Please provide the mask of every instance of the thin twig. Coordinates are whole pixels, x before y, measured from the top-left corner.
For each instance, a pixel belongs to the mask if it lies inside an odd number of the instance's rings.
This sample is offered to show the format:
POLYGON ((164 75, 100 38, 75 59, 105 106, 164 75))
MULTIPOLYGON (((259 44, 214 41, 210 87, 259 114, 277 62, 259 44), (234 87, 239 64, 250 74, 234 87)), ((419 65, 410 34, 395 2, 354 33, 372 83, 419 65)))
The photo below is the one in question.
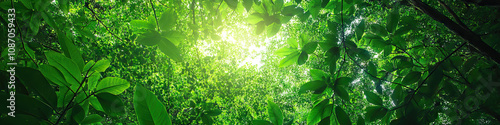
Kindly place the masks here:
POLYGON ((158 31, 159 33, 160 31, 159 22, 158 21, 156 13, 154 6, 152 2, 152 0, 150 0, 150 3, 153 10, 156 23, 158 31))
POLYGON ((96 13, 91 9, 87 6, 84 6, 91 11, 93 17, 97 20, 98 20, 99 24, 100 24, 105 27, 106 30, 115 37, 121 41, 125 41, 124 40, 117 36, 117 35, 110 31, 108 27, 98 18, 96 13))

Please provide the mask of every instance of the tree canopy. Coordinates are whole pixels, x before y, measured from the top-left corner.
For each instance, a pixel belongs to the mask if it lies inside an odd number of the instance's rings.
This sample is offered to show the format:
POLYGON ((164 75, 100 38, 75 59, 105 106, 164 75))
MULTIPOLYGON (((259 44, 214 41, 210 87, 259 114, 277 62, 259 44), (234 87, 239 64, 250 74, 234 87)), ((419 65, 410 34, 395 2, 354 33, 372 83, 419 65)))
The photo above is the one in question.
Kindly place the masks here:
POLYGON ((0 104, 0 124, 133 124, 150 125, 191 124, 244 124, 267 125, 316 124, 324 125, 405 124, 500 124, 500 96, 494 96, 500 94, 500 3, 495 0, 146 0, 142 1, 126 0, 2 0, 0 4, 0 39, 5 42, 0 43, 1 56, 0 65, 0 97, 7 100, 0 104))

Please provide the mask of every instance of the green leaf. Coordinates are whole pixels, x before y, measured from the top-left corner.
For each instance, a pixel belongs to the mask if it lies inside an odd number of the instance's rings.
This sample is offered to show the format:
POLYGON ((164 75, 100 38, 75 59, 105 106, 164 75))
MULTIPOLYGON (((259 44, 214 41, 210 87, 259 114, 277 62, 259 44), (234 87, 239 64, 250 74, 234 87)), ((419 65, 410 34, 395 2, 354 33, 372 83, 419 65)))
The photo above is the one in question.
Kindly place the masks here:
POLYGON ((98 110, 96 111, 100 111, 104 112, 104 110, 101 105, 97 98, 98 97, 92 96, 89 98, 90 103, 94 109, 98 110))
POLYGON ((207 125, 211 125, 215 122, 213 120, 210 116, 203 114, 202 113, 201 117, 203 124, 207 125))
POLYGON ((301 34, 300 37, 299 42, 299 46, 302 48, 304 48, 305 44, 309 43, 311 39, 309 35, 305 34, 301 34))
POLYGON ((41 72, 45 77, 47 79, 60 86, 69 86, 71 85, 67 82, 66 81, 62 73, 57 69, 53 66, 49 65, 40 65, 39 69, 41 72))
POLYGON ((338 121, 340 125, 350 125, 352 124, 350 119, 347 113, 339 106, 337 106, 336 108, 335 106, 335 111, 337 118, 338 121))
POLYGON ((315 105, 311 110, 308 115, 307 119, 307 123, 308 125, 312 125, 318 123, 324 118, 323 116, 325 116, 325 117, 331 115, 331 113, 333 106, 332 104, 329 104, 329 99, 324 99, 324 100, 315 105))
POLYGON ((93 90, 95 89, 99 79, 101 78, 101 74, 99 73, 93 73, 88 79, 88 88, 89 86, 88 90, 93 90))
POLYGON ((281 27, 281 24, 277 23, 272 23, 272 24, 268 26, 267 31, 267 36, 270 37, 271 37, 277 34, 279 31, 281 27))
POLYGON ((332 32, 336 33, 337 32, 338 24, 332 21, 327 21, 328 27, 328 29, 332 32))
POLYGON ((336 96, 338 96, 342 99, 348 102, 350 102, 350 99, 349 94, 346 89, 342 86, 335 86, 334 91, 336 96))
POLYGON ((30 0, 20 0, 21 2, 25 7, 29 9, 33 9, 33 8, 32 4, 30 0))
POLYGON ((366 97, 367 101, 373 104, 382 106, 383 105, 383 101, 379 96, 372 92, 368 91, 364 91, 364 93, 366 97))
POLYGON ((218 109, 213 109, 215 110, 211 110, 204 112, 208 115, 211 116, 216 116, 221 114, 222 112, 222 111, 218 109))
MULTIPOLYGON (((170 32, 166 32, 162 33, 162 36, 167 39, 171 42, 176 46, 180 44, 181 42, 185 41, 186 37, 182 32, 178 31, 168 31, 170 32)), ((220 40, 220 37, 219 38, 220 40)))
POLYGON ((306 44, 305 44, 303 48, 302 47, 302 51, 304 51, 308 54, 312 54, 316 49, 318 44, 318 42, 310 42, 306 44))
MULTIPOLYGON (((33 34, 37 35, 35 34, 37 34, 39 30, 40 23, 41 19, 40 21, 39 16, 32 16, 30 21, 29 24, 30 28, 33 32, 33 34)), ((25 1, 27 0, 22 0, 25 1)))
POLYGON ((361 115, 358 115, 357 125, 365 125, 365 121, 361 115))
POLYGON ((322 4, 321 0, 312 0, 309 4, 309 11, 314 19, 315 18, 318 16, 318 15, 321 9, 321 2, 322 4))
POLYGON ((297 62, 299 66, 300 65, 301 65, 305 63, 308 59, 308 54, 304 51, 302 51, 299 57, 297 62))
POLYGON ((252 123, 254 125, 274 125, 272 123, 266 120, 253 120, 252 123))
POLYGON ((385 28, 378 24, 372 24, 371 26, 370 24, 371 31, 376 34, 382 36, 387 36, 388 34, 385 28))
POLYGON ((298 51, 295 49, 285 47, 283 48, 282 48, 276 51, 275 54, 281 57, 283 57, 291 54, 292 53, 298 51))
POLYGON ((258 23, 257 24, 255 35, 256 33, 256 35, 260 35, 265 29, 265 23, 266 22, 262 21, 258 23))
POLYGON ((379 119, 383 118, 386 114, 388 110, 385 108, 381 106, 369 106, 371 107, 366 107, 366 111, 365 118, 370 122, 372 122, 379 119))
POLYGON ((297 62, 295 61, 298 61, 299 55, 301 53, 297 52, 294 52, 290 54, 280 61, 279 67, 285 67, 293 64, 297 62))
POLYGON ((284 2, 283 0, 274 0, 273 13, 276 13, 274 14, 281 12, 284 2))
POLYGON ((270 99, 268 101, 268 108, 269 118, 271 122, 275 125, 283 125, 283 120, 284 120, 282 112, 280 108, 270 99))
POLYGON ((418 72, 414 71, 409 73, 403 78, 402 83, 402 84, 407 85, 408 85, 412 84, 416 82, 420 79, 421 75, 421 72, 418 72))
POLYGON ((408 25, 401 27, 395 31, 394 36, 398 36, 406 34, 413 29, 412 28, 411 26, 406 26, 408 25))
POLYGON ((404 99, 404 95, 402 94, 404 94, 401 86, 399 84, 394 90, 391 96, 392 99, 394 104, 397 106, 399 106, 399 105, 404 99))
POLYGON ((168 31, 172 29, 176 24, 177 18, 177 13, 172 9, 167 9, 167 10, 163 12, 161 17, 158 23, 160 27, 161 30, 164 31, 168 31))
POLYGON ((142 34, 138 36, 137 41, 138 42, 141 44, 149 46, 152 46, 158 44, 161 40, 162 39, 161 34, 156 31, 152 30, 149 30, 151 31, 142 34))
POLYGON ((260 22, 264 21, 264 18, 263 18, 261 13, 254 13, 252 14, 247 17, 247 22, 251 24, 258 24, 260 22))
POLYGON ((309 91, 312 91, 316 93, 316 91, 322 91, 318 93, 321 93, 323 91, 326 86, 325 82, 324 81, 320 81, 318 80, 316 81, 312 81, 308 82, 301 86, 298 93, 300 94, 305 93, 309 91))
POLYGON ((83 107, 77 104, 76 104, 70 109, 72 110, 71 113, 71 120, 73 120, 77 122, 75 123, 79 123, 81 124, 84 119, 85 118, 87 114, 84 111, 83 107))
POLYGON ((128 23, 130 24, 132 28, 139 29, 143 29, 141 28, 147 29, 154 30, 154 29, 156 25, 156 23, 153 25, 148 22, 149 21, 141 20, 133 20, 130 22, 128 23))
POLYGON ((40 71, 31 68, 23 67, 17 67, 15 73, 17 77, 23 81, 23 85, 30 91, 36 93, 41 98, 43 102, 47 103, 50 107, 56 108, 57 104, 57 97, 55 91, 45 78, 40 71))
POLYGON ((337 79, 336 78, 335 85, 338 86, 342 86, 346 87, 350 85, 349 84, 354 80, 350 77, 341 77, 337 79))
MULTIPOLYGON (((16 91, 14 96, 12 96, 6 92, 1 92, 0 94, 0 98, 2 98, 4 102, 0 103, 0 106, 6 110, 4 111, 8 111, 8 112, 1 112, 5 114, 5 115, 0 121, 4 124, 5 124, 3 119, 7 117, 9 118, 12 116, 7 116, 7 113, 12 111, 11 110, 7 109, 11 107, 9 103, 14 102, 15 104, 13 107, 15 111, 14 115, 16 116, 14 117, 23 117, 20 115, 28 115, 33 117, 36 118, 36 121, 44 120, 48 120, 52 115, 54 111, 48 106, 44 103, 30 96, 19 93, 16 91), (10 102, 9 98, 14 98, 15 101, 11 101, 10 102)), ((16 90, 20 90, 17 88, 20 84, 16 83, 16 90)), ((21 123, 15 123, 15 125, 19 124, 21 123)), ((38 124, 40 123, 35 123, 38 124)))
POLYGON ((296 48, 294 49, 298 48, 298 43, 296 38, 292 37, 288 39, 287 40, 288 45, 292 48, 296 48))
POLYGON ((182 62, 183 60, 182 56, 180 54, 180 50, 172 43, 168 40, 164 38, 163 38, 159 44, 158 45, 158 46, 162 53, 163 53, 169 57, 173 60, 177 62, 182 62))
POLYGON ((58 0, 58 4, 60 9, 65 13, 68 13, 70 4, 70 1, 68 0, 58 0))
POLYGON ((357 54, 359 58, 365 61, 369 60, 371 57, 371 56, 370 52, 365 49, 358 48, 358 54, 357 54))
POLYGON ((358 41, 361 40, 362 37, 364 33, 365 28, 365 24, 364 20, 361 20, 359 24, 358 23, 358 27, 357 25, 355 29, 355 34, 358 41))
POLYGON ((249 11, 250 13, 250 10, 253 4, 253 0, 243 0, 243 5, 248 13, 249 11))
POLYGON ((367 72, 370 74, 367 74, 371 77, 373 76, 376 77, 377 75, 377 68, 373 62, 369 62, 368 66, 367 67, 367 72))
POLYGON ((302 22, 305 22, 310 16, 310 12, 309 11, 305 11, 307 12, 297 15, 299 16, 299 20, 302 22))
POLYGON ((60 54, 55 52, 49 51, 50 52, 46 52, 45 54, 50 65, 51 65, 58 69, 63 75, 66 81, 72 85, 79 85, 81 80, 83 79, 81 75, 81 72, 77 65, 70 59, 60 54))
POLYGON ((121 93, 127 89, 130 85, 130 83, 123 79, 115 77, 107 77, 100 81, 96 88, 96 92, 98 93, 102 93, 107 92, 112 94, 117 95, 121 93))
POLYGON ((236 0, 224 0, 224 1, 228 6, 230 9, 235 10, 236 10, 238 3, 238 1, 236 0))
POLYGON ((88 116, 80 123, 83 124, 87 124, 96 123, 100 122, 104 120, 104 118, 103 118, 97 114, 92 114, 88 116))
MULTIPOLYGON (((116 117, 123 116, 126 114, 125 107, 122 101, 118 96, 108 93, 100 93, 95 95, 106 114, 111 116, 112 117, 116 117)), ((137 108, 134 109, 138 110, 137 108)))
POLYGON ((169 115, 165 107, 157 98, 154 94, 145 88, 138 84, 136 84, 133 101, 134 105, 134 107, 139 123, 143 125, 154 125, 152 124, 161 125, 171 125, 172 123, 169 115))
POLYGON ((310 70, 310 74, 311 76, 313 81, 318 80, 324 80, 327 76, 327 74, 321 70, 317 69, 312 69, 310 70))
POLYGON ((284 7, 282 11, 281 9, 281 14, 287 16, 291 16, 298 15, 304 13, 304 10, 296 5, 290 5, 285 7, 284 7))
POLYGON ((386 26, 387 31, 391 33, 394 32, 394 31, 396 28, 398 24, 400 16, 399 15, 398 9, 397 8, 393 8, 390 14, 389 14, 386 26))
POLYGON ((331 118, 330 117, 332 116, 328 116, 322 119, 321 120, 318 124, 319 125, 331 125, 330 122, 331 122, 331 118))
POLYGON ((88 71, 88 74, 92 74, 94 72, 104 72, 110 65, 110 61, 106 59, 102 59, 104 60, 99 60, 98 62, 94 63, 94 61, 90 61, 85 65, 83 70, 82 71, 83 74, 87 74, 88 71))
POLYGON ((73 34, 66 34, 66 32, 64 32, 57 30, 57 37, 61 46, 62 49, 66 57, 70 58, 76 65, 79 70, 82 70, 85 64, 79 50, 73 43, 73 41, 66 35, 70 35, 71 36, 73 34))
POLYGON ((299 4, 303 1, 301 0, 295 0, 296 3, 299 4))
POLYGON ((58 28, 58 26, 55 22, 51 15, 50 16, 47 12, 43 11, 41 12, 40 13, 40 14, 46 23, 53 28, 56 29, 58 28))

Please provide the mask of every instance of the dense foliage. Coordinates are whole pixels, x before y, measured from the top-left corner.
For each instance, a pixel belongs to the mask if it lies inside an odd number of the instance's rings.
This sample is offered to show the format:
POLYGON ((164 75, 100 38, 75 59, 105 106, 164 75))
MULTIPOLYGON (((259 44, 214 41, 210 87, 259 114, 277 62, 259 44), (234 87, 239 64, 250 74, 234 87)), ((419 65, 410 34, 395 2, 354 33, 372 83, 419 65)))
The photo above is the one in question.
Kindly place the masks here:
POLYGON ((500 84, 500 3, 494 0, 281 0, 146 0, 142 1, 126 0, 5 0, 0 2, 1 40, 0 81, 0 97, 8 100, 0 104, 0 124, 162 124, 255 124, 259 125, 322 124, 500 124, 500 100, 498 88, 500 84), (15 44, 15 53, 10 50, 15 44), (10 65, 14 61, 17 65, 10 65))

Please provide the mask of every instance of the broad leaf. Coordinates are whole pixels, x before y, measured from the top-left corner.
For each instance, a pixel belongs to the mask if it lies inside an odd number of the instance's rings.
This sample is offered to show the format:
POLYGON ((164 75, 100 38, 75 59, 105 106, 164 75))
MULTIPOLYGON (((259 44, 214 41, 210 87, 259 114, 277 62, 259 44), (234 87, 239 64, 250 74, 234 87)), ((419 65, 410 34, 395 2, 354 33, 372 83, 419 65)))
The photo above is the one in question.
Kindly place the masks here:
POLYGON ((102 93, 107 92, 112 94, 117 95, 121 93, 127 89, 130 85, 130 83, 123 79, 115 77, 107 77, 100 81, 96 88, 96 92, 98 93, 102 93))
POLYGON ((162 39, 161 34, 156 31, 150 30, 150 31, 140 35, 139 36, 137 39, 137 43, 138 42, 141 44, 145 45, 150 46, 158 44, 161 40, 162 39))
POLYGON ((364 93, 366 97, 367 101, 373 104, 382 106, 383 105, 383 101, 379 96, 372 92, 368 91, 364 91, 364 93))
POLYGON ((268 105, 267 109, 269 114, 269 118, 271 122, 275 125, 283 125, 283 120, 284 120, 282 112, 280 108, 273 102, 272 101, 270 98, 268 101, 268 105))
POLYGON ((318 123, 325 117, 331 115, 331 113, 333 106, 332 104, 329 104, 329 99, 324 99, 324 100, 315 105, 311 110, 308 115, 307 119, 307 123, 308 125, 312 125, 318 123))
POLYGON ((158 46, 161 51, 162 52, 173 60, 177 62, 182 62, 183 60, 182 56, 180 55, 180 51, 173 43, 168 40, 162 37, 161 42, 158 43, 158 46))
POLYGON ((336 108, 335 106, 335 111, 337 118, 338 121, 340 125, 350 125, 352 124, 350 119, 347 113, 339 106, 337 106, 336 108))
POLYGON ((284 47, 280 49, 275 52, 275 54, 282 57, 292 54, 293 52, 297 52, 297 50, 292 48, 284 47))
POLYGON ((143 125, 171 125, 172 123, 169 115, 164 105, 157 99, 156 95, 140 85, 137 84, 135 88, 134 97, 133 99, 134 107, 139 123, 143 125))
POLYGON ((300 94, 305 93, 309 91, 312 91, 316 93, 318 91, 322 91, 318 93, 320 93, 323 91, 326 86, 325 82, 323 81, 321 81, 317 80, 319 81, 312 81, 308 82, 301 86, 298 93, 300 94))
MULTIPOLYGON (((109 93, 100 93, 95 95, 106 114, 111 116, 114 117, 124 116, 126 114, 125 107, 125 106, 120 98, 120 97, 117 96, 109 93)), ((136 109, 137 111, 137 108, 136 109)))
POLYGON ((396 28, 398 24, 400 16, 399 17, 399 12, 397 8, 393 8, 391 12, 388 17, 386 27, 387 31, 391 33, 394 32, 394 31, 396 28))
POLYGON ((294 52, 290 54, 280 61, 279 67, 284 67, 294 64, 297 60, 298 62, 298 60, 300 53, 298 52, 294 52))
POLYGON ((83 78, 82 78, 80 69, 78 67, 72 60, 60 54, 55 52, 49 51, 50 52, 46 52, 45 54, 50 65, 51 65, 58 69, 63 75, 66 81, 72 85, 79 85, 83 78))
POLYGON ((336 96, 338 96, 342 99, 348 102, 350 102, 350 99, 349 94, 346 89, 342 86, 335 86, 334 91, 336 96))
POLYGON ((165 32, 165 31, 169 31, 170 30, 176 25, 177 17, 177 13, 172 9, 168 9, 164 12, 163 12, 161 17, 158 23, 160 27, 161 30, 165 32))
POLYGON ((364 20, 361 20, 359 24, 358 23, 358 27, 357 25, 355 29, 355 34, 358 41, 361 40, 362 37, 364 33, 365 28, 365 24, 364 20))
POLYGON ((308 59, 308 54, 304 51, 302 51, 299 57, 297 62, 299 66, 300 65, 301 65, 305 63, 308 59))
POLYGON ((420 79, 421 75, 421 72, 418 72, 415 71, 408 73, 404 78, 402 81, 402 84, 408 85, 412 84, 416 82, 420 79))
POLYGON ((382 36, 387 36, 388 34, 385 28, 378 24, 372 24, 371 26, 370 24, 371 31, 376 34, 382 36))
POLYGON ((53 108, 56 108, 57 104, 57 97, 55 91, 45 78, 40 71, 31 68, 23 67, 18 67, 15 72, 17 77, 23 81, 23 85, 30 91, 34 92, 35 93, 40 97, 42 101, 46 103, 53 108))
POLYGON ((318 42, 310 42, 306 44, 305 44, 303 48, 302 47, 302 51, 304 51, 308 54, 312 54, 316 49, 318 44, 318 42))
POLYGON ((366 112, 365 116, 366 120, 369 120, 367 121, 372 122, 376 120, 380 119, 385 116, 388 110, 385 108, 381 106, 369 106, 371 107, 366 107, 366 112))

